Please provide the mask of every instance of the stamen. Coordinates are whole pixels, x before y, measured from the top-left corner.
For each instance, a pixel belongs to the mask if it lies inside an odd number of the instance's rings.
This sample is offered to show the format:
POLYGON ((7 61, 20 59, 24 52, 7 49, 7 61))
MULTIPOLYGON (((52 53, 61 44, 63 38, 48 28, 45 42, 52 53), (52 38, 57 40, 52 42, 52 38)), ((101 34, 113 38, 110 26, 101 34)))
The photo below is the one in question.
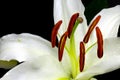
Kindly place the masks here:
POLYGON ((61 24, 62 24, 62 20, 61 20, 57 22, 53 28, 51 36, 51 41, 52 47, 55 47, 56 43, 56 37, 61 24))
POLYGON ((79 61, 80 67, 80 71, 82 72, 84 68, 85 60, 85 47, 83 42, 80 42, 80 57, 79 61))
POLYGON ((86 44, 87 43, 89 39, 91 33, 99 21, 101 17, 100 14, 99 17, 98 15, 94 21, 93 21, 88 30, 88 31, 85 36, 83 40, 86 44))
POLYGON ((60 42, 58 46, 58 56, 60 62, 62 59, 64 48, 68 34, 67 30, 62 36, 60 40, 60 42))
POLYGON ((76 13, 73 15, 72 16, 69 23, 67 31, 68 31, 68 37, 70 38, 71 33, 75 23, 77 18, 78 18, 79 14, 80 13, 76 13))
POLYGON ((99 28, 100 27, 96 27, 96 31, 97 41, 98 46, 97 53, 98 58, 102 58, 103 54, 103 37, 101 32, 99 28))

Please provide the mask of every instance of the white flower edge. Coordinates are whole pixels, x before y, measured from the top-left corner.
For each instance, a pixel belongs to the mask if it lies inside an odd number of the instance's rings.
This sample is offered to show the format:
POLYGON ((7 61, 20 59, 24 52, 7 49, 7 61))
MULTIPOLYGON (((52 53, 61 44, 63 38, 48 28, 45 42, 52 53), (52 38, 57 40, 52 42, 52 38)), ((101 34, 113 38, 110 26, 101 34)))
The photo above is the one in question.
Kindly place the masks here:
MULTIPOLYGON (((0 50, 0 68, 12 68, 11 66, 13 65, 14 67, 13 62, 11 65, 7 65, 9 64, 8 62, 12 60, 16 60, 20 62, 27 61, 28 61, 42 55, 45 55, 50 54, 56 57, 58 57, 58 52, 57 54, 58 50, 57 47, 53 48, 52 47, 50 42, 46 40, 39 36, 28 33, 22 33, 20 34, 10 34, 3 36, 0 40, 0 47, 1 45, 0 50)), ((69 64, 69 59, 66 53, 64 56, 65 57, 67 57, 63 59, 63 66, 69 65, 70 63, 69 64)), ((71 68, 66 68, 69 69, 71 68)))
MULTIPOLYGON (((3 36, 0 40, 0 60, 6 60, 8 61, 14 59, 20 61, 18 62, 26 61, 41 55, 44 55, 52 53, 57 52, 57 48, 52 49, 51 44, 50 42, 46 40, 39 36, 28 33, 23 33, 19 34, 10 34, 3 36)), ((58 55, 56 54, 52 54, 56 56, 58 55)))
POLYGON ((82 25, 83 26, 85 27, 82 29, 86 29, 83 31, 87 30, 87 23, 86 19, 84 15, 84 12, 85 8, 81 1, 82 0, 75 0, 77 1, 71 0, 54 0, 54 23, 56 23, 60 20, 62 20, 63 23, 62 23, 59 31, 58 32, 59 35, 58 38, 58 40, 60 36, 61 37, 63 34, 67 29, 71 16, 76 13, 81 13, 79 14, 83 19, 84 21, 82 25))
MULTIPOLYGON (((45 55, 41 56, 40 58, 40 55, 37 59, 28 61, 24 63, 19 65, 16 67, 12 69, 5 75, 0 80, 25 80, 29 78, 29 80, 69 80, 70 75, 67 73, 66 72, 63 67, 61 63, 59 62, 57 58, 56 58, 51 55, 45 55), (39 64, 36 64, 37 63, 39 64)), ((76 78, 76 79, 81 80, 86 80, 91 78, 93 79, 95 79, 91 77, 94 77, 96 75, 103 74, 107 72, 112 71, 116 69, 120 68, 120 45, 119 47, 120 43, 120 38, 113 38, 109 39, 105 39, 104 42, 104 54, 103 58, 102 58, 98 60, 97 56, 95 56, 96 54, 96 52, 93 52, 91 49, 90 53, 87 53, 86 56, 86 62, 89 62, 92 60, 88 57, 91 57, 93 60, 93 57, 95 57, 94 61, 92 62, 94 62, 92 66, 89 66, 89 68, 85 68, 85 70, 79 74, 76 78), (115 60, 117 61, 114 61, 115 60)), ((93 49, 96 49, 96 47, 95 45, 93 49)), ((67 69, 67 66, 63 66, 66 67, 67 69)), ((89 63, 85 63, 87 64, 89 63)))
MULTIPOLYGON (((108 38, 117 37, 118 29, 119 31, 120 21, 120 5, 116 5, 116 6, 109 8, 105 8, 98 13, 93 19, 91 22, 99 15, 101 15, 101 19, 100 20, 96 26, 98 26, 100 29, 102 33, 104 39, 108 38)), ((92 37, 91 41, 94 42, 97 40, 94 38, 96 36, 96 32, 94 30, 93 33, 91 36, 92 37)))
POLYGON ((31 60, 21 64, 18 66, 12 69, 7 73, 6 72, 6 76, 5 74, 4 77, 0 79, 1 80, 59 80, 59 78, 65 78, 65 80, 70 80, 66 78, 68 78, 67 72, 66 74, 61 64, 58 60, 58 59, 54 57, 51 55, 43 55, 37 58, 38 59, 31 60))

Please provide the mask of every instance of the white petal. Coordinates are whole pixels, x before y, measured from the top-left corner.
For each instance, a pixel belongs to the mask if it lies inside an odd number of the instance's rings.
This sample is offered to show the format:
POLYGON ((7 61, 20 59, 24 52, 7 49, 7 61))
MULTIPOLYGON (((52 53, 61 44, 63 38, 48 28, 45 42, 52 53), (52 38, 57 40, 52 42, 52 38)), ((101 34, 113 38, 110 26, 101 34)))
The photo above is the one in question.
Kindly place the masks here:
POLYGON ((70 60, 70 58, 66 49, 64 49, 64 51, 61 63, 62 63, 64 70, 67 70, 65 71, 69 74, 71 74, 71 69, 72 69, 71 65, 72 67, 70 60), (69 65, 69 66, 68 67, 68 65, 69 65))
POLYGON ((68 26, 69 21, 71 16, 75 13, 80 13, 80 16, 84 17, 84 7, 81 1, 82 0, 74 0, 76 1, 72 0, 54 0, 54 21, 56 24, 59 20, 63 20, 63 22, 60 28, 59 33, 60 36, 65 32, 68 26))
POLYGON ((86 31, 88 27, 87 28, 87 23, 86 19, 84 15, 84 11, 85 9, 81 1, 82 0, 74 0, 76 1, 72 0, 54 0, 54 19, 55 23, 60 20, 63 20, 63 22, 58 33, 59 33, 58 40, 60 39, 61 35, 63 35, 63 34, 66 30, 68 26, 70 18, 74 13, 80 13, 80 17, 84 18, 83 19, 83 22, 79 24, 79 25, 76 30, 74 35, 75 37, 75 41, 76 53, 79 54, 79 45, 77 45, 81 42, 79 41, 82 41, 84 36, 86 33, 86 31))
POLYGON ((69 76, 65 73, 61 64, 56 58, 50 55, 43 55, 45 56, 41 56, 36 59, 23 63, 9 71, 9 72, 5 74, 7 75, 4 75, 2 79, 0 79, 1 80, 58 80, 60 78, 66 78, 66 80, 68 80, 68 78, 69 76))
POLYGON ((117 69, 120 68, 120 38, 110 38, 112 39, 108 39, 104 40, 104 54, 102 58, 100 59, 98 59, 97 54, 97 48, 95 45, 94 47, 90 52, 86 54, 86 62, 84 71, 78 75, 78 79, 79 77, 80 79, 86 77, 90 78, 91 77, 95 76, 96 75, 103 74, 117 69))
MULTIPOLYGON (((114 7, 101 10, 100 13, 99 13, 94 17, 98 17, 96 16, 101 15, 101 18, 98 24, 96 25, 99 26, 99 28, 100 28, 103 35, 103 38, 116 37, 117 37, 118 29, 120 25, 120 5, 118 5, 114 7)), ((95 32, 94 31, 94 36, 96 36, 95 32)))
POLYGON ((50 42, 36 35, 28 34, 29 33, 25 33, 21 34, 11 34, 4 36, 0 39, 0 59, 3 60, 8 60, 15 59, 21 62, 21 61, 25 61, 38 56, 47 54, 54 53, 56 51, 57 53, 57 49, 56 48, 54 49, 51 48, 50 42))
POLYGON ((89 80, 98 80, 96 78, 92 78, 89 80))

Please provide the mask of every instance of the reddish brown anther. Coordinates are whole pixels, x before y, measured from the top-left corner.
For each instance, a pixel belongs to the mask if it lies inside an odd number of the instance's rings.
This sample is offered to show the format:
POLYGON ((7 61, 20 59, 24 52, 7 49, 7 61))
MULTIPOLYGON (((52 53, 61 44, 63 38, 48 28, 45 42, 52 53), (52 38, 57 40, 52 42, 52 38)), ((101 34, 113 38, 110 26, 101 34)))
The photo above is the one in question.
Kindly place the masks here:
POLYGON ((79 62, 80 68, 80 72, 82 72, 84 68, 85 62, 85 47, 83 42, 80 42, 80 57, 79 62))
POLYGON ((100 14, 99 17, 98 15, 94 21, 93 21, 88 30, 88 31, 85 36, 83 40, 86 44, 89 40, 90 36, 90 35, 93 30, 99 21, 101 17, 100 14))
POLYGON ((79 13, 74 13, 76 14, 73 14, 70 20, 67 31, 68 31, 68 36, 70 39, 70 36, 72 32, 74 25, 79 15, 79 13))
POLYGON ((101 32, 99 28, 100 27, 96 27, 96 31, 97 41, 98 46, 97 53, 98 58, 102 58, 103 54, 103 37, 101 32))
POLYGON ((60 62, 62 59, 64 49, 66 41, 68 34, 67 30, 62 36, 59 43, 58 48, 58 56, 60 62))
POLYGON ((52 47, 55 47, 56 43, 56 37, 61 24, 62 24, 62 20, 61 20, 57 22, 53 28, 51 36, 51 41, 52 47))

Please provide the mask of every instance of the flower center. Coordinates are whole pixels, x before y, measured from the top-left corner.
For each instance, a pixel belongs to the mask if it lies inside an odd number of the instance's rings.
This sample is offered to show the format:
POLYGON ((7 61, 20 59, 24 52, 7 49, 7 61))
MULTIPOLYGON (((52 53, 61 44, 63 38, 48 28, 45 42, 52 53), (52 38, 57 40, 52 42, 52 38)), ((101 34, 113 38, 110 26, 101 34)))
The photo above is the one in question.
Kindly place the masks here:
MULTIPOLYGON (((103 54, 103 37, 101 32, 98 26, 97 28, 96 26, 99 21, 101 17, 100 15, 96 17, 96 18, 92 23, 89 28, 83 40, 83 41, 80 42, 80 47, 79 45, 80 49, 79 47, 80 50, 79 57, 77 57, 76 52, 76 50, 74 34, 79 24, 83 22, 83 18, 79 17, 79 13, 75 13, 75 15, 74 13, 70 19, 70 21, 66 32, 62 35, 58 44, 58 59, 61 63, 64 51, 64 47, 68 53, 70 59, 72 70, 71 69, 72 73, 72 77, 74 78, 76 77, 78 73, 82 72, 84 70, 85 62, 85 55, 88 50, 92 48, 95 44, 93 44, 87 49, 85 49, 85 44, 87 44, 89 40, 91 34, 95 27, 96 27, 97 44, 98 45, 97 54, 98 58, 102 58, 103 54), (67 45, 66 41, 70 42, 69 43, 69 48, 67 45)), ((61 24, 62 24, 62 20, 61 20, 57 22, 53 28, 51 38, 52 47, 55 47, 56 43, 56 37, 61 24)))

